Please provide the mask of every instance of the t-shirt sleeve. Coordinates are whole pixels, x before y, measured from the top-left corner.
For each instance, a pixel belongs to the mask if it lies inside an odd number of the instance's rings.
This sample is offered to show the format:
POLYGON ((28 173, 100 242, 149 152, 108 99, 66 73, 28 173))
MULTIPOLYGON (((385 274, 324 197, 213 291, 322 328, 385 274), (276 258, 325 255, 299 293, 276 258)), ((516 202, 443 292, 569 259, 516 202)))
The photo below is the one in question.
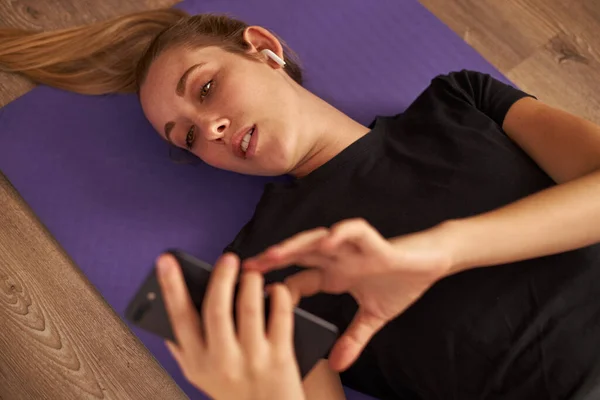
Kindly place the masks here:
POLYGON ((525 97, 535 97, 512 86, 498 80, 490 75, 479 72, 466 70, 457 72, 453 72, 447 75, 442 75, 435 78, 431 85, 441 85, 444 89, 449 91, 456 97, 469 103, 497 123, 501 128, 506 115, 512 105, 517 101, 525 97))

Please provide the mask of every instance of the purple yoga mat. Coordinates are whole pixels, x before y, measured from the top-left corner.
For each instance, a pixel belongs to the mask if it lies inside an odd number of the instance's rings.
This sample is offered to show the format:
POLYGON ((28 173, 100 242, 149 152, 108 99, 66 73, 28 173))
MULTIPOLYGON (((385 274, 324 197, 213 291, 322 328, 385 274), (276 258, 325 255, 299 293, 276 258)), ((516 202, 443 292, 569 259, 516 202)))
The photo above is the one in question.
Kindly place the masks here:
MULTIPOLYGON (((59 242, 116 311, 122 315, 128 301, 160 252, 169 247, 182 248, 207 261, 214 262, 224 247, 251 216, 267 178, 250 177, 217 170, 202 164, 186 165, 175 163, 169 158, 168 147, 146 121, 134 95, 84 96, 44 87, 39 87, 0 110, 0 168, 59 242)), ((331 0, 293 2, 277 0, 187 0, 178 6, 193 13, 226 12, 239 18, 274 30, 298 53, 304 66, 308 88, 362 123, 368 124, 377 115, 396 114, 407 107, 435 75, 465 68, 486 72, 506 81, 494 68, 415 0, 331 0)), ((161 340, 134 328, 136 334, 192 399, 204 398, 183 377, 161 340)), ((349 398, 357 400, 367 398, 348 390, 349 398)))

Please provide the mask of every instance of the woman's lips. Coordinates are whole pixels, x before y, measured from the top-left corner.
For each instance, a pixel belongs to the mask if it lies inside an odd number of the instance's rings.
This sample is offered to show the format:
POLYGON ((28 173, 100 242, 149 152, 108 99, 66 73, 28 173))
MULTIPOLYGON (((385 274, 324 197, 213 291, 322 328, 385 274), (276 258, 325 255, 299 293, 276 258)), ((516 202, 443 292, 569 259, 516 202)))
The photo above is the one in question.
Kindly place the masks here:
POLYGON ((245 158, 248 159, 252 158, 255 155, 257 147, 258 139, 258 129, 256 125, 255 124, 254 129, 254 130, 252 135, 247 149, 245 153, 245 158))
POLYGON ((233 154, 237 157, 245 159, 246 158, 246 154, 241 148, 242 141, 246 134, 254 128, 255 130, 255 126, 251 126, 243 129, 233 135, 231 145, 233 154))

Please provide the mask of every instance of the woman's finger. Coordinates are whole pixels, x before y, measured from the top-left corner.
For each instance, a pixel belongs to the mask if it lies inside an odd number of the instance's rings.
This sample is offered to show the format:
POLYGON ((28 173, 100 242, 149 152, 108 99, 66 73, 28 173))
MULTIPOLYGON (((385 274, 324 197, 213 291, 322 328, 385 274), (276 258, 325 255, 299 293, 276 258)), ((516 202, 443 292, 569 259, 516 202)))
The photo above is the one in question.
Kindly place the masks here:
POLYGON ((329 359, 330 365, 335 371, 342 371, 348 368, 358 357, 372 337, 376 333, 383 327, 386 321, 365 312, 359 309, 353 320, 340 339, 336 343, 332 349, 329 359))
POLYGON ((202 314, 206 338, 207 346, 216 348, 228 349, 237 344, 233 319, 233 299, 239 264, 239 260, 235 254, 224 254, 217 262, 212 272, 207 290, 203 301, 202 314))
POLYGON ((200 319, 191 299, 181 270, 175 258, 171 255, 162 255, 157 261, 157 275, 166 310, 176 339, 179 345, 179 347, 194 354, 200 354, 204 346, 201 330, 200 319))
POLYGON ((315 252, 306 253, 306 254, 301 253, 294 256, 290 258, 290 264, 306 267, 315 268, 325 268, 336 261, 336 257, 332 255, 324 254, 315 251, 315 252))
MULTIPOLYGON (((336 257, 318 253, 319 252, 314 252, 306 254, 301 253, 289 256, 285 261, 287 263, 283 266, 295 265, 310 268, 315 268, 319 269, 326 268, 333 263, 336 262, 336 257)), ((249 268, 248 271, 256 271, 254 268, 249 268)), ((277 269, 279 265, 275 265, 272 269, 277 269)), ((265 272, 269 272, 268 271, 257 271, 262 273, 265 272)))
POLYGON ((329 236, 323 240, 322 247, 325 250, 332 250, 336 248, 341 244, 345 242, 351 243, 364 250, 371 250, 380 251, 385 240, 382 236, 363 219, 353 219, 341 222, 335 225, 331 228, 331 232, 329 236))
POLYGON ((291 238, 286 240, 279 244, 270 248, 267 252, 267 256, 277 258, 303 251, 313 248, 320 240, 329 234, 329 230, 325 228, 318 228, 295 235, 291 238))
POLYGON ((240 289, 237 300, 237 310, 238 336, 243 348, 248 352, 260 351, 260 347, 264 344, 265 334, 263 277, 259 272, 253 271, 247 271, 242 274, 240 289))
POLYGON ((276 269, 284 267, 293 261, 294 256, 301 253, 307 253, 314 249, 317 249, 321 240, 328 235, 328 230, 324 228, 318 228, 313 230, 307 231, 296 235, 284 241, 277 245, 271 247, 261 254, 252 258, 247 259, 243 264, 246 268, 264 271, 276 269))
POLYGON ((184 368, 184 358, 180 348, 177 345, 170 341, 166 341, 165 344, 167 348, 173 357, 182 369, 184 368))
POLYGON ((309 269, 295 274, 285 279, 284 283, 290 292, 291 298, 294 305, 298 304, 301 298, 311 296, 316 294, 322 290, 323 278, 323 271, 316 269, 309 269))
POLYGON ((293 351, 293 306, 291 294, 287 288, 281 284, 273 284, 270 288, 270 315, 268 323, 268 338, 274 346, 284 351, 293 351))

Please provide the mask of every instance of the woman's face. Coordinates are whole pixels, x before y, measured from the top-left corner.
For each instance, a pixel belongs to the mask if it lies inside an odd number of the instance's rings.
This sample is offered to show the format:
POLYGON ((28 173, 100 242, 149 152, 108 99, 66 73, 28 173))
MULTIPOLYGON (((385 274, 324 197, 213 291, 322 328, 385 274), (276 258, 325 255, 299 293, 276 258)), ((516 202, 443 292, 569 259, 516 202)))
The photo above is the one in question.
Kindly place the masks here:
POLYGON ((152 64, 140 91, 141 104, 147 118, 159 134, 177 146, 188 150, 213 167, 246 174, 275 176, 290 173, 299 164, 307 151, 306 143, 300 142, 302 125, 298 85, 273 63, 252 60, 245 57, 227 52, 218 47, 208 47, 196 49, 177 47, 163 52, 152 64))

